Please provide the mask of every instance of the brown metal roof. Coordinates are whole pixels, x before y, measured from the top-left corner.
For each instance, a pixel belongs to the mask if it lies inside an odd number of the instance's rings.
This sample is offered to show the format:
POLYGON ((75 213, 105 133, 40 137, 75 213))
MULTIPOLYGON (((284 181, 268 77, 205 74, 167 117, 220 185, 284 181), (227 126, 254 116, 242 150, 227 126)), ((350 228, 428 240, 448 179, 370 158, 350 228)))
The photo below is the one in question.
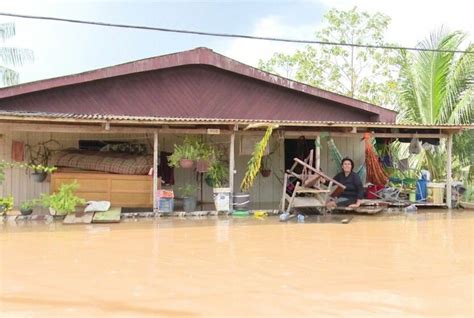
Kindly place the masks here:
POLYGON ((192 118, 206 118, 262 120, 325 121, 336 120, 341 121, 372 121, 395 122, 396 112, 374 105, 313 87, 274 75, 243 64, 204 48, 198 48, 193 50, 141 60, 69 76, 46 80, 0 89, 0 109, 11 111, 19 111, 57 113, 70 113, 130 116, 192 118))
POLYGON ((85 124, 90 123, 103 123, 108 122, 111 124, 132 125, 136 124, 153 126, 154 125, 175 124, 186 123, 184 124, 209 125, 233 125, 237 124, 244 125, 256 123, 260 123, 277 124, 281 126, 297 126, 320 127, 354 127, 379 128, 434 129, 457 129, 474 129, 474 125, 440 124, 429 125, 421 124, 401 124, 382 122, 358 122, 336 121, 303 121, 281 120, 257 120, 233 118, 224 119, 220 118, 185 118, 138 116, 128 116, 106 115, 95 114, 51 113, 38 112, 34 113, 28 112, 18 112, 0 111, 0 121, 14 122, 15 121, 69 123, 85 124))

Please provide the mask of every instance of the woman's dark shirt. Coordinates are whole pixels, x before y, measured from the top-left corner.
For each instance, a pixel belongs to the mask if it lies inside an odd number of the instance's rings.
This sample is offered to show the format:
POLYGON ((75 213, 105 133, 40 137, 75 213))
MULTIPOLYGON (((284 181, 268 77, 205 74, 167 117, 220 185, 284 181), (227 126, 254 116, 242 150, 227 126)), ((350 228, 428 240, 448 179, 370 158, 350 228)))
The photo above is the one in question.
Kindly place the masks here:
POLYGON ((347 178, 343 172, 339 173, 333 179, 337 181, 347 187, 340 196, 345 198, 357 200, 358 199, 363 199, 363 186, 360 177, 355 173, 351 171, 347 178))

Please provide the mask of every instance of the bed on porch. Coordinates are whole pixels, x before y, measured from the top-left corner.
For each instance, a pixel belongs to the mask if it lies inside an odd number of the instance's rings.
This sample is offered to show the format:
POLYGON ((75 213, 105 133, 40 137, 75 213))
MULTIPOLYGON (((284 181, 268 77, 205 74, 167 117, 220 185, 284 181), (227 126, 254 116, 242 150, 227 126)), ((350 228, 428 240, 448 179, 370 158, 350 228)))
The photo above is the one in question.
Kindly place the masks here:
POLYGON ((74 182, 75 179, 79 186, 77 193, 78 196, 88 201, 93 200, 101 201, 102 200, 110 201, 113 206, 130 207, 140 207, 147 208, 153 206, 153 178, 150 172, 153 165, 153 156, 148 155, 95 151, 86 151, 74 149, 56 152, 51 159, 51 164, 59 168, 51 177, 51 192, 57 191, 61 184, 74 182))

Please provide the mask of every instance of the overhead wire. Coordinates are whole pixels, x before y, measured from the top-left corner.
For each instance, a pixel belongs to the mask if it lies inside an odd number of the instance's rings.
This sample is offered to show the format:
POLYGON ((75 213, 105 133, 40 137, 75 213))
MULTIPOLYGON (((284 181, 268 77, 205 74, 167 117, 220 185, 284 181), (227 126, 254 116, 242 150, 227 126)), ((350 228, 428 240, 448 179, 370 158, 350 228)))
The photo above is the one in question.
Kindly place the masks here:
POLYGON ((416 47, 385 45, 376 45, 353 43, 348 43, 329 41, 308 40, 302 39, 295 39, 272 37, 255 36, 251 35, 227 33, 207 32, 202 31, 178 29, 158 27, 140 25, 136 25, 112 23, 74 19, 54 17, 19 14, 12 13, 0 12, 0 16, 6 16, 10 17, 30 19, 72 23, 121 28, 135 29, 164 32, 187 34, 206 36, 232 38, 238 38, 254 40, 260 40, 291 43, 312 44, 361 48, 383 49, 390 50, 401 50, 427 52, 452 53, 462 53, 473 54, 474 51, 458 50, 452 50, 436 49, 416 47))

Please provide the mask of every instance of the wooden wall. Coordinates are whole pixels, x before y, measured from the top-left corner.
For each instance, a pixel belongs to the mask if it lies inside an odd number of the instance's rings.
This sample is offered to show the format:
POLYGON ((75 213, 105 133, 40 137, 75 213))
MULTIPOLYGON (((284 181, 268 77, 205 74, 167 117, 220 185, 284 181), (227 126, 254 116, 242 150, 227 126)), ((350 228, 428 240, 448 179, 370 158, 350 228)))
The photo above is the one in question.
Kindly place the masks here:
MULTIPOLYGON (((19 132, 0 131, 0 159, 11 161, 12 140, 22 141, 31 145, 51 139, 57 140, 63 148, 78 147, 78 139, 129 140, 135 140, 152 145, 154 136, 141 134, 123 134, 119 135, 99 134, 55 133, 19 132)), ((272 150, 277 149, 272 156, 272 174, 265 178, 259 175, 256 180, 254 186, 251 190, 251 197, 253 202, 279 202, 282 194, 282 182, 284 170, 284 140, 274 138, 271 142, 272 150)), ((5 180, 0 187, 0 194, 4 196, 13 195, 15 199, 15 205, 19 205, 22 201, 38 197, 43 192, 49 192, 50 184, 48 179, 42 183, 36 183, 26 170, 14 168, 5 170, 5 180)), ((364 146, 359 137, 336 137, 335 142, 342 155, 352 157, 357 167, 364 161, 364 146)), ((239 155, 240 139, 238 135, 235 139, 235 160, 236 168, 234 192, 239 192, 240 184, 243 178, 250 155, 239 155)), ((175 176, 175 183, 174 190, 179 195, 179 187, 188 183, 200 185, 200 179, 192 169, 183 169, 179 168, 174 170, 175 176)), ((159 139, 159 150, 172 152, 174 143, 180 143, 184 137, 170 134, 160 134, 159 139)), ((321 155, 321 167, 330 177, 336 173, 328 152, 327 144, 322 142, 321 155)), ((230 141, 230 135, 211 135, 203 137, 210 143, 229 149, 230 141)), ((212 190, 202 179, 202 198, 204 202, 212 202, 212 190)))

